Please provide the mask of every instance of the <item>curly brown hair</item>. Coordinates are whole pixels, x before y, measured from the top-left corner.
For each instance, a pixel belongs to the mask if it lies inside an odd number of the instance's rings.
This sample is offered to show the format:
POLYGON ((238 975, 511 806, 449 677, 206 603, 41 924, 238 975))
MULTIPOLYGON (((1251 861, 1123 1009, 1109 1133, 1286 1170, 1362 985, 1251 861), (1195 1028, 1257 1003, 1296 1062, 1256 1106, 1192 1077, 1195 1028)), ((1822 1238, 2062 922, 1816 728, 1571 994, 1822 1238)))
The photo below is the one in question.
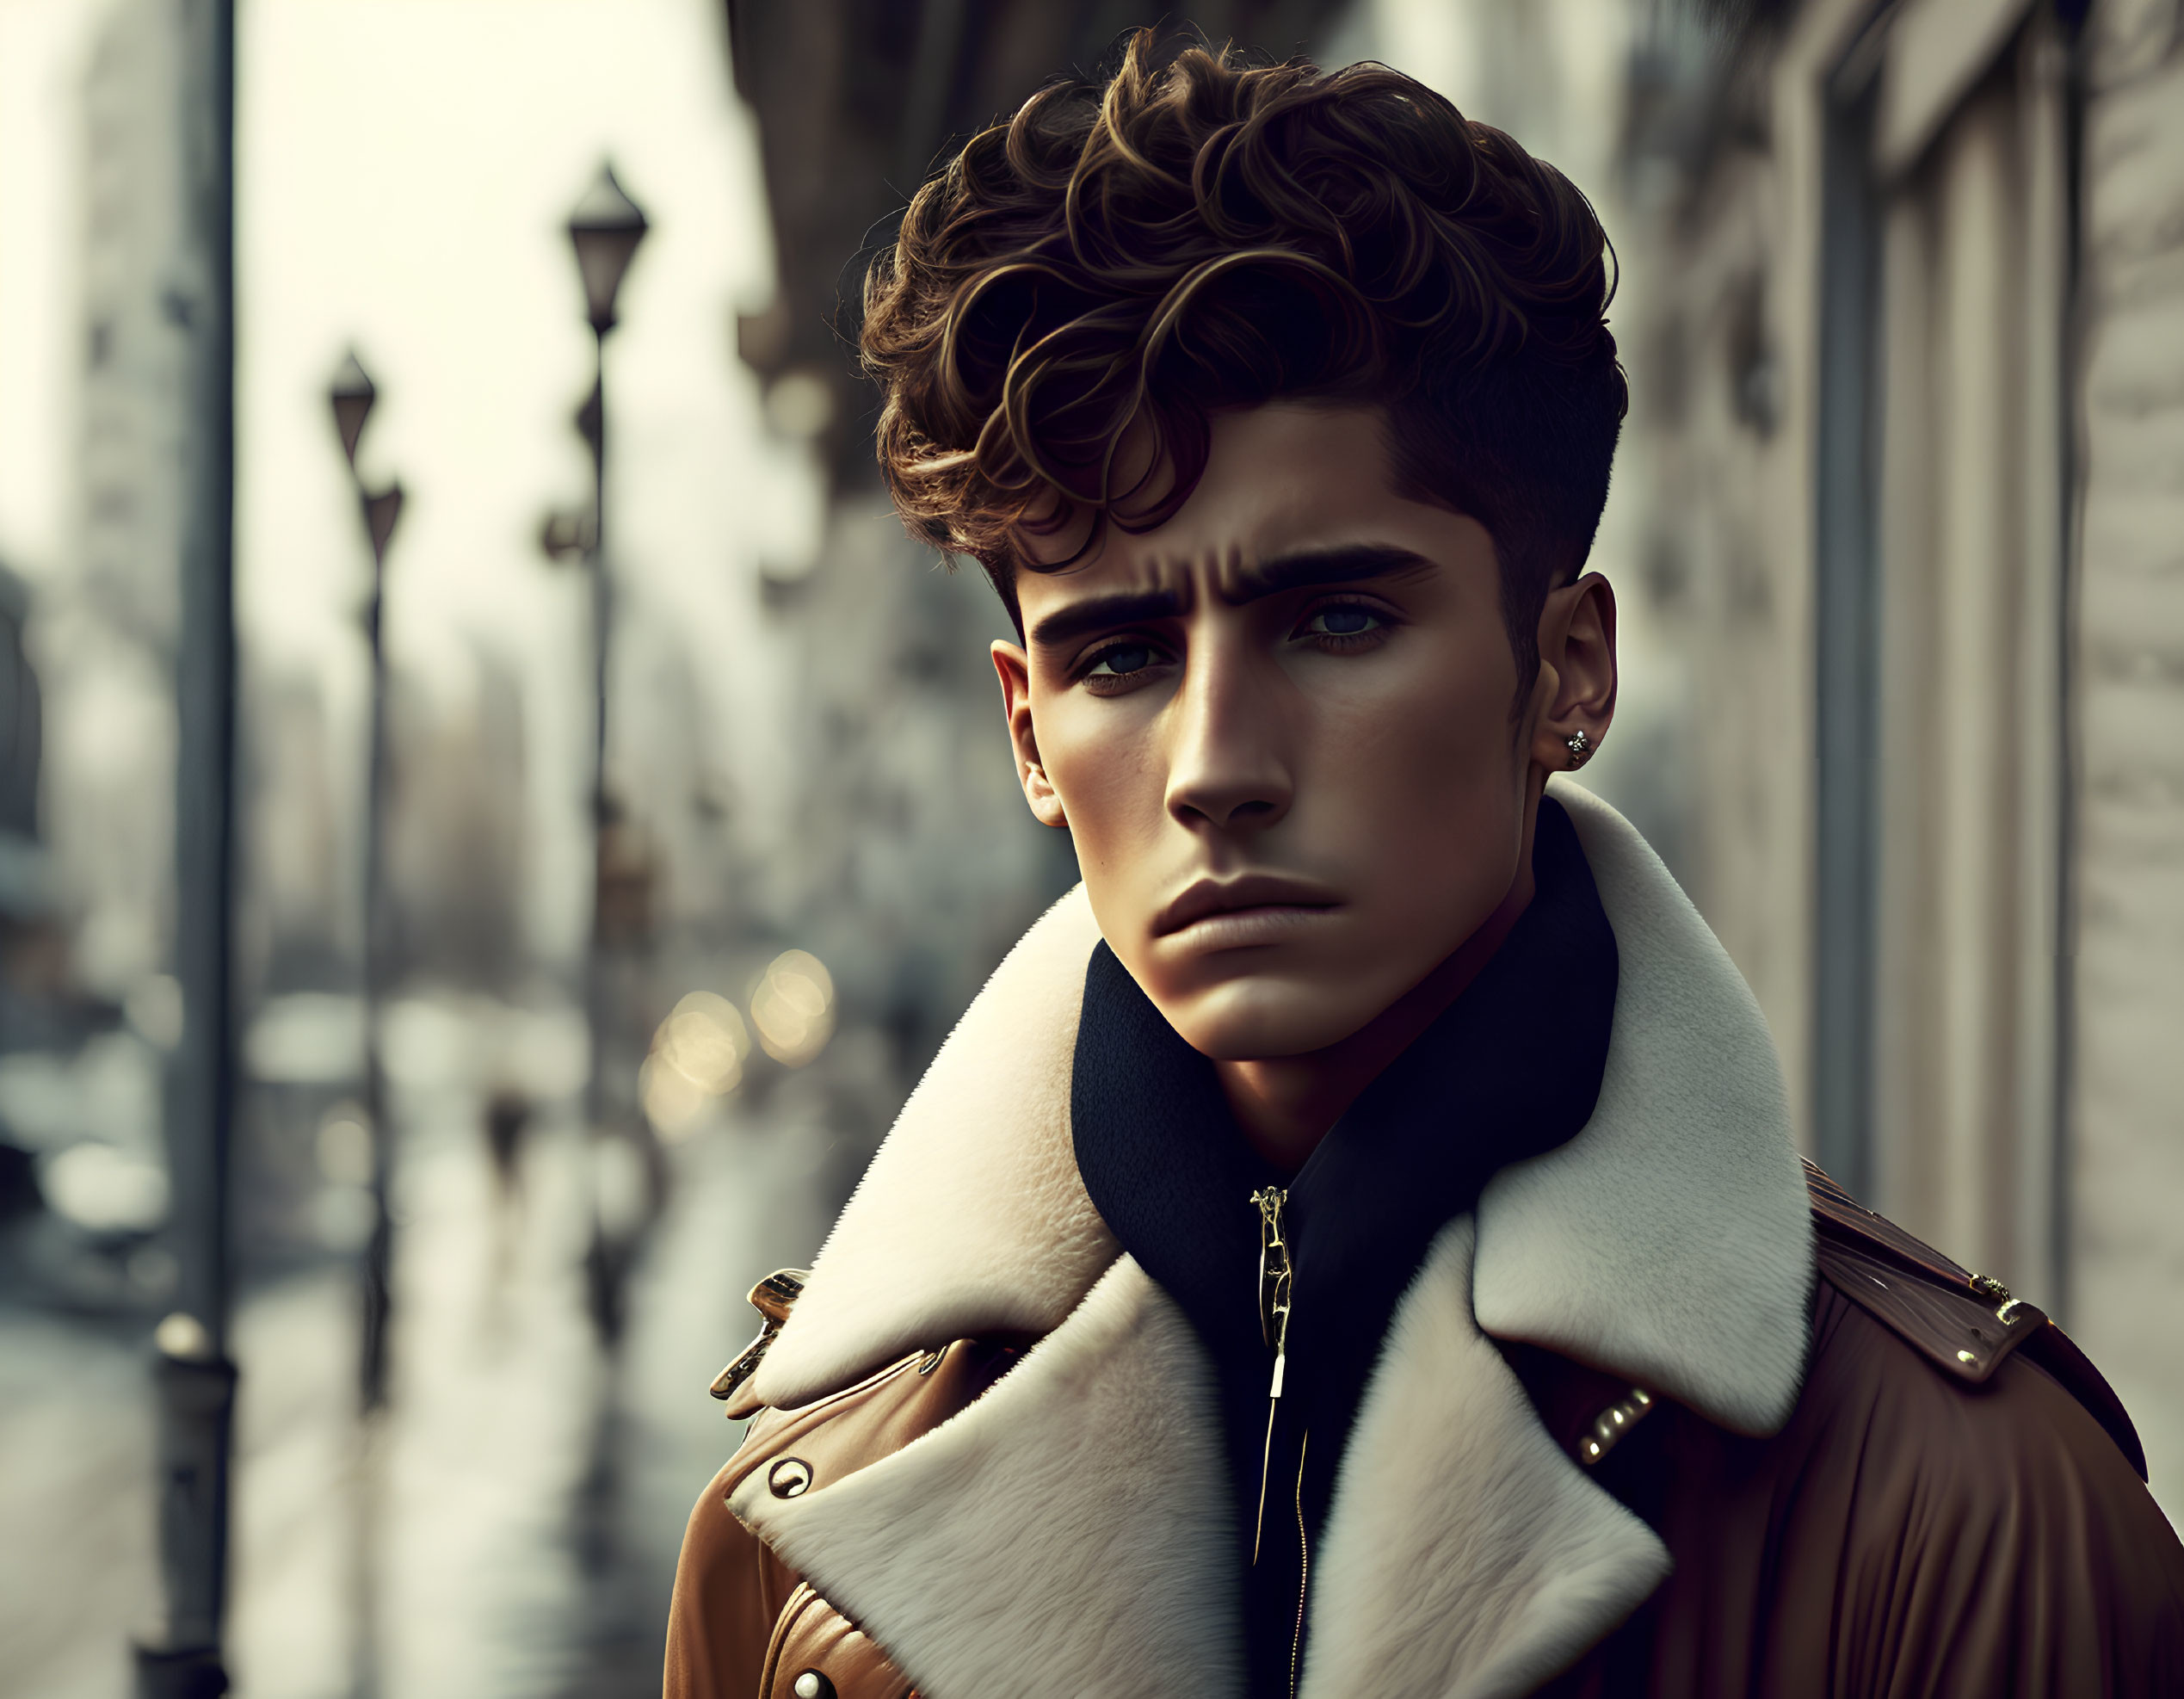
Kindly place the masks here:
POLYGON ((972 140, 910 201, 895 245, 871 265, 863 295, 862 363, 884 392, 877 451, 891 497, 914 536, 979 560, 1015 618, 1014 534, 1053 533, 1089 513, 1083 558, 1107 525, 1150 531, 1179 510, 1204 473, 1213 413, 1282 398, 1381 405, 1398 488, 1477 518, 1496 540, 1506 618, 1526 689, 1536 670, 1536 626, 1547 590, 1579 570, 1595 533, 1628 394, 1603 315, 1612 291, 1606 235, 1586 198, 1554 170, 1410 77, 1371 63, 1326 74, 1308 61, 1253 65, 1232 50, 1165 49, 1149 30, 1135 35, 1105 87, 1058 81, 972 140))

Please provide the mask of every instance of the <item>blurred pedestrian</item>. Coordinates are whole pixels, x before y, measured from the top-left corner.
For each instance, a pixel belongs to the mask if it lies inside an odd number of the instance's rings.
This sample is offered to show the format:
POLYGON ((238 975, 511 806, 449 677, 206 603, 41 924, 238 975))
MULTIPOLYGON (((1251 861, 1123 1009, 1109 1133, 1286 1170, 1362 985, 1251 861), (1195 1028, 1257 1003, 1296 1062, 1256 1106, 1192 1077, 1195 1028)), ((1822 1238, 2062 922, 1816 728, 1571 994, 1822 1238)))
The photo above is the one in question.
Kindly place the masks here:
POLYGON ((493 1182, 493 1215, 494 1220, 493 1285, 497 1293, 512 1280, 520 1252, 527 1212, 525 1207, 524 1158, 534 1110, 528 1098, 515 1088, 503 1084, 489 1096, 483 1112, 483 1128, 493 1182))

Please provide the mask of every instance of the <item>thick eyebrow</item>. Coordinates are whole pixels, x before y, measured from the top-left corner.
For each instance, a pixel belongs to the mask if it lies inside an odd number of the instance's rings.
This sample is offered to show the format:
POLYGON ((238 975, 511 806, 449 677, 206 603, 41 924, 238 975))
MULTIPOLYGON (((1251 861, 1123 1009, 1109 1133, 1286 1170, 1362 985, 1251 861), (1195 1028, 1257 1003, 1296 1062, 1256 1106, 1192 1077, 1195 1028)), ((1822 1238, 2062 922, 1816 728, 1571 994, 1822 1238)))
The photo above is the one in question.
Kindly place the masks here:
MULTIPOLYGON (((1429 570, 1434 565, 1428 558, 1391 544, 1356 544, 1288 553, 1239 570, 1222 598, 1234 607, 1295 590, 1346 584, 1429 570)), ((1102 628, 1171 617, 1183 611, 1186 599, 1175 590, 1157 590, 1092 596, 1056 609, 1038 622, 1029 633, 1033 645, 1055 647, 1102 628)))
POLYGON ((1173 589, 1145 591, 1126 591, 1093 596, 1065 605, 1041 619, 1030 633, 1032 643, 1042 646, 1056 646, 1101 628, 1175 616, 1184 609, 1184 597, 1173 589))

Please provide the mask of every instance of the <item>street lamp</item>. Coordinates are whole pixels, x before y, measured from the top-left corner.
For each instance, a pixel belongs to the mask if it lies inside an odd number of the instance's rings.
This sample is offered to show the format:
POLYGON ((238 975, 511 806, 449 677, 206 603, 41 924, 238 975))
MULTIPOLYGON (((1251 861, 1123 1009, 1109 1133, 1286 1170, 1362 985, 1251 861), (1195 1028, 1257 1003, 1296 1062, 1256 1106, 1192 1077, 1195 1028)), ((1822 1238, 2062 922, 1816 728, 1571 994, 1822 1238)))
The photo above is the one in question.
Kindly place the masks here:
MULTIPOLYGON (((607 780, 608 678, 612 605, 606 550, 606 410, 604 389, 604 341, 616 324, 615 303, 622 279, 649 227, 643 212, 621 188, 608 164, 602 163, 597 177, 572 211, 567 226, 585 297, 587 318, 595 336, 595 385, 576 422, 594 458, 594 500, 585 559, 591 573, 595 720, 591 802, 595 856, 595 911, 586 965, 585 998, 589 1052, 585 1100, 586 1123, 595 1138, 605 1122, 604 1056, 606 1029, 605 904, 612 820, 607 780)), ((591 1263, 594 1315, 603 1335, 611 1339, 617 1330, 619 1307, 603 1226, 595 1220, 591 1263)))
POLYGON ((377 396, 373 382, 352 350, 330 386, 329 399, 373 554, 373 579, 365 619, 371 662, 364 885, 365 1119, 371 1136, 373 1222, 362 1266, 363 1324, 360 1366, 360 1397, 367 1411, 378 1408, 385 1400, 387 1320, 390 1303, 391 1227, 389 1198, 393 1140, 387 1121, 381 1046, 382 1004, 386 990, 384 861, 387 676, 383 636, 386 553, 403 506, 404 492, 398 480, 375 492, 367 486, 357 467, 357 448, 377 396))
POLYGON ((571 214, 568 226, 585 293, 589 324, 601 338, 615 325, 614 303, 624 275, 649 226, 642 210, 624 192, 608 164, 602 164, 599 176, 571 214))

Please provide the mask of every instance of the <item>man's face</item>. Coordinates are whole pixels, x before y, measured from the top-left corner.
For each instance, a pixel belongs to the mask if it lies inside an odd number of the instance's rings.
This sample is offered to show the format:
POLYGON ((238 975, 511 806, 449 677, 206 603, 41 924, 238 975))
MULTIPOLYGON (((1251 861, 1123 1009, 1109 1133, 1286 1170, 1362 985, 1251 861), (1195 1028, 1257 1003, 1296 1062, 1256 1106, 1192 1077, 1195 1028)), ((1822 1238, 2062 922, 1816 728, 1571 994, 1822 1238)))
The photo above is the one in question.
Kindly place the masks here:
POLYGON ((1027 644, 995 646, 1027 797, 1041 819, 1070 829, 1102 936, 1178 1034, 1203 1053, 1226 1061, 1298 1055, 1348 1038, 1417 984, 1502 905, 1526 862, 1529 811, 1553 730, 1540 724, 1552 670, 1513 719, 1517 681, 1490 534, 1474 520, 1398 495, 1392 486, 1379 411, 1279 404, 1216 417, 1204 478, 1173 520, 1143 535, 1111 529, 1089 565, 1059 572, 1020 571, 1017 583, 1027 644))

